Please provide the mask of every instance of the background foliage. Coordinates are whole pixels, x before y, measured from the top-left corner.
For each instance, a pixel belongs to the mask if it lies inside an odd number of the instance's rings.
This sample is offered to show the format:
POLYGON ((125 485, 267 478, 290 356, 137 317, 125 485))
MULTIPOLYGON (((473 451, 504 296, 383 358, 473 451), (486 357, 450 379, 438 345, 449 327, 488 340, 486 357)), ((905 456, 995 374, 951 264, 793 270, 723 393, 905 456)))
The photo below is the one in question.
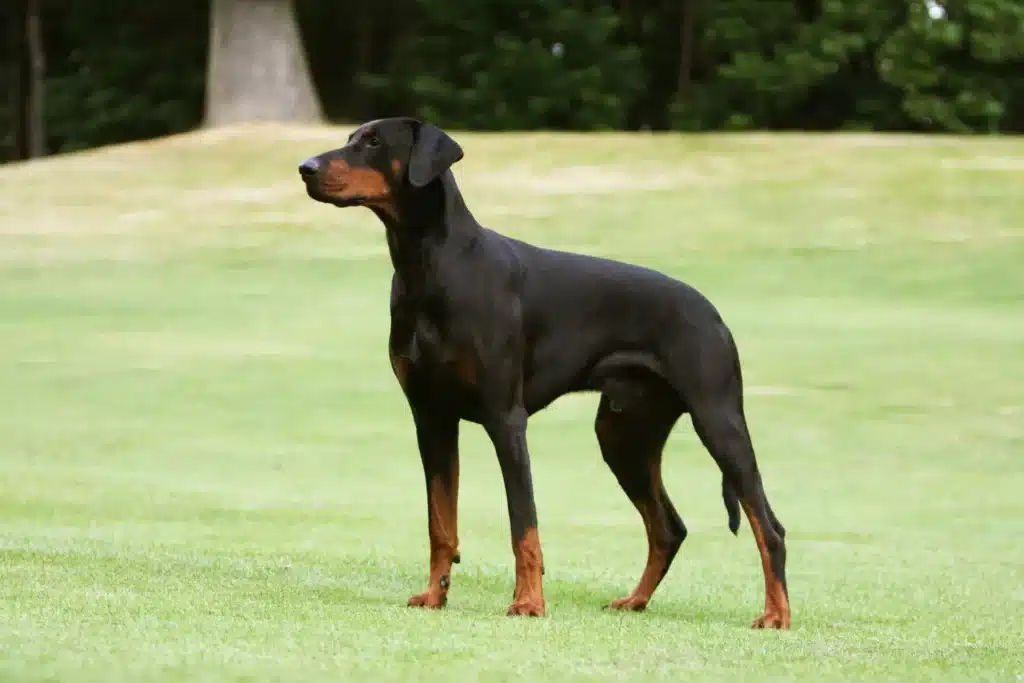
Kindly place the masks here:
MULTIPOLYGON (((992 133, 1024 131, 1024 4, 1019 0, 950 0, 944 6, 922 0, 607 0, 352 0, 295 0, 316 85, 329 117, 348 121, 408 111, 450 126, 477 129, 846 129, 992 133)), ((47 62, 46 101, 47 146, 52 153, 182 131, 199 125, 202 113, 209 10, 206 0, 78 2, 43 0, 42 13, 47 62)), ((0 79, 5 91, 13 92, 19 31, 12 3, 2 3, 3 46, 0 50, 0 79)), ((0 103, 0 157, 11 156, 11 96, 0 103)))

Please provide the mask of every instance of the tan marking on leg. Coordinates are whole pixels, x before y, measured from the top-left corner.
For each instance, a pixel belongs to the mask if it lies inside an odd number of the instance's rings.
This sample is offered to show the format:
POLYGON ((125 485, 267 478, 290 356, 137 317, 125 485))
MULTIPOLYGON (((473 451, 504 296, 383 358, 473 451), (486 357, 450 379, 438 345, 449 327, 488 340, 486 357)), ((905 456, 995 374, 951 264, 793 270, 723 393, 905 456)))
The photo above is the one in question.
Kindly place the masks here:
POLYGON ((406 390, 408 377, 408 371, 409 361, 406 357, 398 355, 391 355, 390 359, 394 374, 403 390, 406 390))
POLYGON ((790 628, 791 620, 789 602, 781 581, 776 577, 772 568, 770 554, 760 522, 747 503, 741 502, 756 542, 761 557, 765 583, 765 603, 764 614, 753 623, 753 628, 765 628, 786 629, 790 628))
POLYGON ((508 615, 543 616, 545 612, 542 581, 543 567, 543 559, 537 528, 528 528, 521 540, 513 540, 516 574, 516 584, 513 602, 508 611, 508 615))
POLYGON ((612 601, 610 609, 636 611, 644 611, 664 575, 667 562, 667 553, 659 534, 659 522, 664 515, 658 495, 661 488, 660 458, 652 461, 650 470, 651 488, 655 497, 652 501, 637 502, 635 505, 644 523, 648 545, 648 556, 641 578, 630 596, 612 601))
POLYGON ((446 604, 451 580, 451 565, 458 562, 457 500, 459 475, 457 457, 453 462, 448 485, 441 476, 436 476, 432 479, 428 488, 428 531, 430 543, 430 571, 427 591, 409 598, 408 605, 415 607, 440 608, 446 604))

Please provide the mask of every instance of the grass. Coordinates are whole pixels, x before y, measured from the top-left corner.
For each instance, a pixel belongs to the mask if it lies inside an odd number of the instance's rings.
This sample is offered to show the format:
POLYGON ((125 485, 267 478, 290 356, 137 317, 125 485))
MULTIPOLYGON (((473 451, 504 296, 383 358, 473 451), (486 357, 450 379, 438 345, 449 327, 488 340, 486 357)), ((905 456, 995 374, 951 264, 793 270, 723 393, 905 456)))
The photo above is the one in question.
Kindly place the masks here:
POLYGON ((456 169, 471 207, 485 224, 538 243, 627 259, 660 268, 699 287, 717 303, 738 336, 748 387, 748 412, 770 499, 789 531, 789 573, 795 628, 785 633, 748 631, 763 602, 760 567, 748 526, 732 538, 718 494, 719 474, 684 420, 667 448, 665 481, 692 533, 647 614, 609 614, 600 606, 632 589, 646 556, 642 525, 599 457, 591 427, 597 396, 567 397, 531 420, 530 436, 547 571, 548 618, 538 621, 506 619, 513 572, 501 480, 491 447, 478 426, 463 427, 461 518, 463 557, 445 613, 408 611, 404 599, 426 585, 425 495, 411 424, 385 352, 390 269, 382 233, 369 211, 338 211, 305 199, 294 169, 298 161, 343 139, 343 130, 256 127, 130 145, 0 170, 0 681, 447 680, 451 681, 1018 680, 1024 673, 1024 209, 1024 142, 1018 140, 872 136, 458 135, 468 154, 456 169))

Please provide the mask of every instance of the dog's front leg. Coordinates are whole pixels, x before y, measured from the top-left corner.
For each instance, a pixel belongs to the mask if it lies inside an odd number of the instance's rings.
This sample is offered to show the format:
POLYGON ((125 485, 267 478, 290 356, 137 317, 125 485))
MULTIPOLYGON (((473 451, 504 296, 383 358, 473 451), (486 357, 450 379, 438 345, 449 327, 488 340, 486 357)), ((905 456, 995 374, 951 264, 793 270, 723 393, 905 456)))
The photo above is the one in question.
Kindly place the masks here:
POLYGON ((450 581, 452 563, 459 563, 458 544, 457 510, 459 467, 458 440, 458 418, 439 414, 435 411, 414 406, 413 411, 419 449, 424 470, 427 492, 428 528, 430 547, 430 570, 427 590, 410 598, 407 605, 414 607, 441 608, 446 604, 450 581))
POLYGON ((521 404, 499 412, 485 423, 486 430, 494 445, 504 481, 515 561, 516 580, 513 601, 508 610, 509 615, 543 616, 545 611, 542 583, 543 561, 537 526, 537 516, 533 490, 531 469, 526 437, 527 423, 527 412, 521 404))

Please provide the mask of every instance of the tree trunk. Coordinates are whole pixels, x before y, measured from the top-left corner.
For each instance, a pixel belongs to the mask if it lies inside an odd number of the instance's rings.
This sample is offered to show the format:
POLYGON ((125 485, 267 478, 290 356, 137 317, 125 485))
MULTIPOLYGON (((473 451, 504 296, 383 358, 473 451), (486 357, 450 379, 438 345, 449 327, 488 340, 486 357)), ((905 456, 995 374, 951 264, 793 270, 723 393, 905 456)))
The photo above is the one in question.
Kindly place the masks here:
POLYGON ((27 99, 26 101, 28 128, 28 157, 40 157, 46 155, 44 95, 45 81, 45 64, 44 49, 41 28, 40 9, 38 0, 28 0, 26 16, 26 43, 29 74, 27 99))
POLYGON ((46 151, 44 96, 45 78, 45 63, 38 0, 22 0, 15 11, 18 19, 14 37, 16 48, 15 52, 14 93, 12 113, 14 133, 14 154, 17 159, 26 159, 44 156, 46 151))
POLYGON ((237 122, 261 120, 286 121, 318 121, 322 119, 322 111, 311 77, 295 14, 292 0, 212 0, 211 7, 205 114, 205 126, 215 126, 237 122))
POLYGON ((696 6, 697 0, 680 0, 680 57, 676 91, 676 101, 685 101, 689 97, 692 78, 695 47, 695 32, 696 6))

